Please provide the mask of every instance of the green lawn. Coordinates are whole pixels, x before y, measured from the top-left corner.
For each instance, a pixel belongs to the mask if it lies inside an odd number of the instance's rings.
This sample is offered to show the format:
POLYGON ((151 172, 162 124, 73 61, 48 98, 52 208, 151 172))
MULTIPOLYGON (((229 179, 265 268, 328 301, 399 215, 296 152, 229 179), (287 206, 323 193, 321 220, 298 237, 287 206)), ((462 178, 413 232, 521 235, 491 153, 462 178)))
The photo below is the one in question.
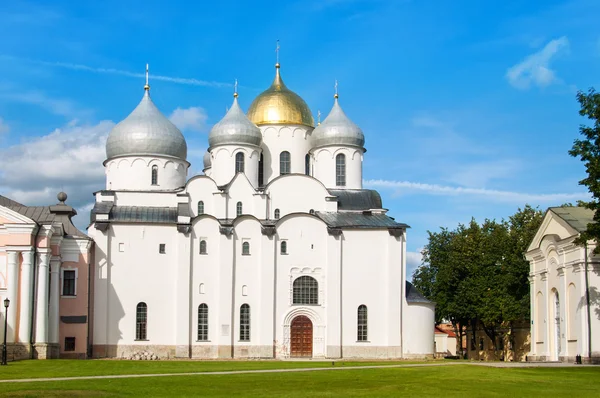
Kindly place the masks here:
MULTIPOLYGON (((97 397, 112 396, 141 396, 150 397, 181 396, 262 397, 268 396, 289 397, 333 397, 342 396, 371 397, 425 396, 448 397, 478 397, 482 396, 505 397, 521 396, 528 397, 542 396, 547 397, 573 396, 580 397, 600 397, 600 367, 587 366, 564 368, 495 368, 461 364, 450 366, 368 369, 287 373, 181 376, 117 379, 19 383, 0 383, 0 397, 27 396, 62 397, 67 396, 97 397)), ((319 366, 319 362, 228 362, 229 368, 246 369, 252 365, 257 367, 278 367, 319 366)), ((33 374, 39 362, 51 363, 65 362, 59 366, 79 367, 78 362, 101 363, 100 367, 127 363, 122 361, 26 361, 27 365, 20 367, 25 372, 31 369, 33 374)), ((214 370, 226 364, 222 362, 163 362, 158 365, 184 367, 190 367, 189 371, 198 371, 191 365, 202 366, 206 370, 214 370)), ((134 368, 143 369, 144 364, 137 362, 134 368)), ((125 373, 131 373, 131 364, 129 368, 123 367, 125 373)), ((6 368, 0 368, 0 374, 5 373, 6 368)), ((321 367, 328 364, 321 362, 321 367)))

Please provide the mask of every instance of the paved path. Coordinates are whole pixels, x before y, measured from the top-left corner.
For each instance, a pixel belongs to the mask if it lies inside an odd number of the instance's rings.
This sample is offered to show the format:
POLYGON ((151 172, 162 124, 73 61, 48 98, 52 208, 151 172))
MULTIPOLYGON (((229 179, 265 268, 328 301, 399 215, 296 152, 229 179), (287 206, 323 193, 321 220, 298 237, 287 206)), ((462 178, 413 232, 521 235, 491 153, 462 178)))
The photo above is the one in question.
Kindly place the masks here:
POLYGON ((221 371, 210 371, 178 373, 144 374, 108 375, 41 378, 17 379, 0 380, 0 383, 20 383, 61 381, 82 380, 105 379, 139 378, 158 377, 193 376, 222 375, 249 374, 274 373, 309 372, 320 371, 352 370, 369 369, 401 368, 418 367, 450 366, 457 365, 467 365, 508 368, 557 367, 586 367, 567 363, 556 363, 492 362, 466 362, 460 361, 452 362, 448 362, 409 364, 381 365, 357 366, 338 366, 314 368, 269 369, 257 370, 221 371))

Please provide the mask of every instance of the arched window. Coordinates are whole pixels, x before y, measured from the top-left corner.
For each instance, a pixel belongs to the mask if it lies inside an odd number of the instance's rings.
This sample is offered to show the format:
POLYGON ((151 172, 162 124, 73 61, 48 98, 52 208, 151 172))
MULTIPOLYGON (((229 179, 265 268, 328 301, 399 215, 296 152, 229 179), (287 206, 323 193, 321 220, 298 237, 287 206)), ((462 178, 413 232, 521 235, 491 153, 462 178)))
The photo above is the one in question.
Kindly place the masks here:
POLYGON ((290 153, 287 151, 282 151, 280 155, 280 175, 290 174, 291 170, 291 162, 290 153))
POLYGON ((198 215, 204 214, 204 205, 203 201, 199 201, 197 205, 198 215))
POLYGON ((278 220, 280 217, 280 211, 279 209, 275 209, 274 214, 275 219, 278 220))
POLYGON ((264 160, 262 152, 259 159, 258 168, 258 183, 259 187, 265 186, 264 185, 264 160))
POLYGON ((235 162, 235 172, 237 173, 244 172, 244 153, 240 152, 239 151, 236 155, 235 162))
POLYGON ((243 205, 241 201, 236 203, 236 216, 240 217, 243 213, 243 205))
POLYGON ((336 157, 336 186, 346 186, 346 158, 345 154, 338 154, 336 157))
POLYGON ((202 254, 207 254, 207 244, 206 240, 201 240, 200 242, 199 249, 199 253, 202 254))
POLYGON ((198 328, 197 341, 208 341, 208 305, 203 303, 199 305, 198 310, 198 328))
POLYGON ((240 308, 240 332, 239 341, 250 341, 250 306, 247 304, 243 304, 240 308))
POLYGON ((318 305, 318 282, 313 278, 309 276, 301 276, 294 281, 293 286, 293 304, 299 304, 318 305))
POLYGON ((250 255, 250 243, 246 241, 242 243, 242 255, 250 255))
POLYGON ((368 320, 367 305, 360 305, 358 308, 358 319, 357 326, 358 324, 357 335, 357 341, 368 341, 368 320))
POLYGON ((282 255, 288 254, 287 251, 287 241, 282 241, 280 245, 280 251, 282 255))
POLYGON ((305 173, 306 175, 310 175, 310 154, 306 154, 305 157, 305 173))
POLYGON ((143 302, 139 302, 136 308, 136 340, 147 340, 147 305, 143 302))
POLYGON ((154 165, 153 167, 152 165, 151 178, 151 184, 154 185, 158 185, 158 166, 154 165))

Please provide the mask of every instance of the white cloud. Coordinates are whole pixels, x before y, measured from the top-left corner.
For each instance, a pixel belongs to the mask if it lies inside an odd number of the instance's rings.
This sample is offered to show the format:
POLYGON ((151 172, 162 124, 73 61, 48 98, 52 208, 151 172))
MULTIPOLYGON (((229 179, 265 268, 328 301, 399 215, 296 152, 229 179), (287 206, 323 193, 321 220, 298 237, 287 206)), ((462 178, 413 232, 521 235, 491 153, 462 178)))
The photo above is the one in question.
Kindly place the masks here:
POLYGON ((406 252, 406 269, 407 267, 406 274, 407 280, 411 280, 413 272, 421 265, 422 261, 421 249, 415 252, 409 251, 406 252))
POLYGON ((544 48, 539 51, 528 56, 521 62, 513 66, 507 70, 506 76, 510 84, 519 89, 528 89, 532 84, 540 87, 544 87, 559 81, 555 72, 550 67, 551 60, 559 53, 567 49, 570 44, 566 36, 550 41, 544 48))
POLYGON ((477 162, 466 164, 459 164, 444 173, 448 174, 444 179, 452 183, 468 187, 481 187, 486 185, 491 181, 496 180, 509 179, 513 178, 520 170, 520 162, 516 160, 504 159, 500 160, 477 162))
POLYGON ((179 108, 175 109, 168 118, 181 130, 198 131, 204 131, 206 128, 207 115, 205 110, 200 107, 190 107, 185 109, 179 108))
POLYGON ((11 101, 29 104, 38 106, 54 114, 68 118, 81 117, 85 117, 91 115, 92 111, 84 109, 80 109, 76 104, 69 100, 53 98, 40 91, 26 91, 22 92, 14 89, 13 90, 0 92, 0 97, 11 101))
POLYGON ((363 185, 374 188, 394 189, 399 193, 411 193, 418 192, 427 194, 449 196, 464 196, 485 197, 487 200, 495 202, 505 202, 521 204, 527 203, 531 204, 546 203, 554 203, 558 204, 578 200, 589 200, 589 195, 585 193, 567 193, 545 194, 536 194, 480 188, 457 187, 405 181, 373 180, 366 180, 363 185))
POLYGON ((4 133, 8 133, 10 130, 9 125, 5 123, 1 117, 0 118, 0 135, 4 133))

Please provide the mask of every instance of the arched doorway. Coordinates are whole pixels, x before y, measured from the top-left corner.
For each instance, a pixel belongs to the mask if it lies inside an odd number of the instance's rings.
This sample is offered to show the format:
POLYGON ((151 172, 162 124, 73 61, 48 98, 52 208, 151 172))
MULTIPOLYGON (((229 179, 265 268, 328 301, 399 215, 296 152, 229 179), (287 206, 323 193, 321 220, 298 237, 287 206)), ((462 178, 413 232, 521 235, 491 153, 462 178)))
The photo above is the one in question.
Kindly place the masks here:
POLYGON ((313 326, 311 320, 307 317, 303 315, 299 315, 292 320, 291 327, 291 348, 290 353, 291 357, 312 357, 313 335, 313 326))

